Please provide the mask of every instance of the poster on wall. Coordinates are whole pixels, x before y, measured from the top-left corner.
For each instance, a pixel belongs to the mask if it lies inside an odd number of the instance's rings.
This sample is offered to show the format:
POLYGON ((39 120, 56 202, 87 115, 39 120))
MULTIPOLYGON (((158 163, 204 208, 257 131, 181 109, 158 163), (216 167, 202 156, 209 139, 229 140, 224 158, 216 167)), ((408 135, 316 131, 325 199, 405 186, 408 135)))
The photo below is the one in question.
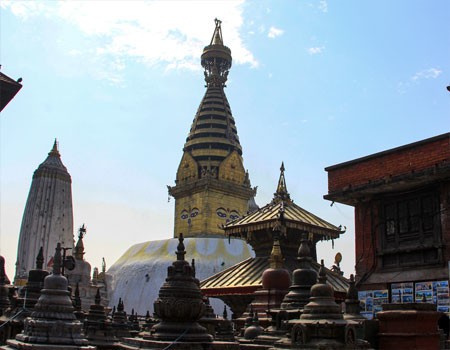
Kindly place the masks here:
POLYGON ((444 312, 450 312, 449 284, 448 280, 443 281, 435 281, 415 282, 415 302, 419 303, 424 301, 424 297, 426 300, 426 302, 433 303, 437 305, 437 311, 444 312))
POLYGON ((361 310, 361 314, 368 319, 372 319, 378 313, 376 312, 382 311, 382 304, 388 303, 388 290, 371 290, 369 291, 362 291, 358 292, 358 296, 360 301, 361 310))
POLYGON ((413 282, 407 282, 405 283, 393 283, 391 286, 391 297, 392 303, 412 303, 414 300, 414 287, 413 282))

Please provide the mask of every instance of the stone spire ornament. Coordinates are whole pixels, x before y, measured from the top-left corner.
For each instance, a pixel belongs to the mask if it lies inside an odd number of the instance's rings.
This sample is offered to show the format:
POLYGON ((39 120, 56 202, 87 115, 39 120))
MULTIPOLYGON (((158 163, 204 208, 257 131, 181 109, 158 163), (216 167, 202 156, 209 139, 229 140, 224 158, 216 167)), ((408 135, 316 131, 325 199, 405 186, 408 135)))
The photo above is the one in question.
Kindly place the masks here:
POLYGON ((367 319, 360 314, 360 302, 358 296, 358 292, 356 288, 355 283, 354 275, 351 273, 350 278, 349 287, 347 293, 345 301, 345 308, 344 319, 360 320, 362 321, 367 319))
POLYGON ((95 298, 95 303, 91 305, 84 324, 84 331, 89 342, 89 344, 97 346, 98 349, 109 349, 114 348, 116 341, 111 325, 111 322, 107 319, 104 306, 101 303, 100 289, 98 289, 95 298))
POLYGON ((321 266, 319 271, 318 282, 311 287, 311 294, 310 301, 304 308, 303 314, 301 315, 301 319, 310 319, 314 320, 327 319, 342 319, 343 317, 340 307, 335 301, 333 288, 328 284, 326 283, 327 279, 323 258, 321 261, 321 266))
POLYGON ((36 304, 33 312, 30 317, 26 318, 24 322, 24 329, 22 333, 17 335, 15 340, 8 341, 9 346, 16 349, 46 349, 53 348, 61 350, 67 349, 94 350, 95 347, 89 346, 87 340, 82 333, 82 323, 75 318, 73 306, 68 289, 68 282, 66 277, 61 274, 61 244, 57 243, 53 263, 53 273, 46 277, 44 281, 44 287, 41 292, 41 296, 36 304))
POLYGON ((27 283, 25 287, 20 291, 19 305, 24 305, 25 307, 24 316, 29 316, 34 307, 38 300, 41 295, 41 291, 44 286, 44 279, 49 275, 49 271, 43 270, 43 264, 44 260, 43 255, 43 247, 41 246, 36 259, 36 268, 29 271, 27 283))
POLYGON ((117 309, 113 311, 112 325, 114 333, 117 338, 129 337, 131 335, 130 332, 130 328, 127 321, 127 315, 124 309, 124 305, 123 301, 120 297, 119 299, 117 309))
POLYGON ((321 260, 321 266, 319 272, 317 283, 311 287, 311 294, 310 301, 305 307, 299 319, 288 321, 292 328, 290 334, 290 339, 285 338, 275 343, 275 348, 284 348, 289 344, 291 348, 314 349, 331 349, 342 350, 359 349, 359 350, 371 348, 370 344, 366 341, 357 338, 358 331, 361 327, 361 323, 353 320, 344 320, 340 307, 335 301, 333 287, 327 284, 327 278, 323 260, 321 260))
POLYGON ((291 310, 295 309, 300 310, 309 302, 311 288, 316 282, 317 278, 317 274, 311 267, 312 259, 310 252, 309 244, 306 233, 303 233, 298 251, 298 257, 299 269, 294 270, 292 284, 281 305, 281 309, 291 310))

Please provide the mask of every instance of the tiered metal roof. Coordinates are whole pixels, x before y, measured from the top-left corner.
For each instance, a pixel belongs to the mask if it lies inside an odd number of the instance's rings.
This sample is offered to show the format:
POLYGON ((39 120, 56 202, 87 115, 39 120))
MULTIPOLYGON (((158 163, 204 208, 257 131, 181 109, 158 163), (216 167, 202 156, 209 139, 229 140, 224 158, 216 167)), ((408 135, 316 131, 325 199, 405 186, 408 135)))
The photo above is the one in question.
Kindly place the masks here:
POLYGON ((234 221, 228 223, 224 226, 225 232, 232 235, 236 234, 240 235, 249 231, 256 231, 266 229, 272 229, 279 225, 280 215, 283 215, 283 221, 286 228, 290 228, 323 236, 326 239, 331 239, 338 238, 342 232, 340 228, 335 226, 295 204, 291 198, 287 190, 284 174, 284 164, 281 165, 280 172, 280 178, 278 183, 277 190, 274 195, 274 199, 268 204, 256 211, 234 221))

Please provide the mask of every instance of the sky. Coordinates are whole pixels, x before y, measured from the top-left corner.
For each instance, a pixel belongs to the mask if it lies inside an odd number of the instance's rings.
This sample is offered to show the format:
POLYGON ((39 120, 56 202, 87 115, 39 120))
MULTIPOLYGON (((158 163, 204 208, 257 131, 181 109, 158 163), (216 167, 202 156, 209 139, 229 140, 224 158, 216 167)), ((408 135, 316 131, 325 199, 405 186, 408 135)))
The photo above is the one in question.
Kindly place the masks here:
POLYGON ((233 64, 225 90, 236 122, 244 159, 253 186, 258 186, 257 202, 261 207, 272 199, 283 160, 288 191, 298 205, 332 223, 346 227, 346 232, 338 240, 319 243, 318 255, 330 267, 338 251, 344 256, 341 265, 347 277, 354 269, 354 212, 352 207, 323 200, 328 188, 325 167, 441 134, 450 131, 450 93, 445 89, 450 83, 450 2, 444 0, 312 1, 264 0, 231 1, 0 1, 0 71, 15 79, 22 78, 23 88, 0 115, 0 253, 5 257, 8 276, 13 279, 20 225, 33 172, 45 158, 57 137, 63 162, 71 175, 75 232, 84 222, 88 231, 84 240, 87 260, 99 268, 103 256, 109 268, 132 244, 173 237, 174 200, 168 198, 167 185, 173 185, 187 134, 205 90, 200 58, 203 48, 210 43, 216 17, 222 20, 223 43, 232 50, 233 64))

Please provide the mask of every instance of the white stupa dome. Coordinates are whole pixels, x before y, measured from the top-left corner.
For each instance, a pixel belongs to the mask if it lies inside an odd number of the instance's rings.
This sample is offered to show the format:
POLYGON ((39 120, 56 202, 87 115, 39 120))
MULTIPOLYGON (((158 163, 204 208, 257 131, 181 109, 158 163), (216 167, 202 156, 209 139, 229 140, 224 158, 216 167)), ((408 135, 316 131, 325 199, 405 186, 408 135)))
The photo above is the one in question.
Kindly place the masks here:
MULTIPOLYGON (((159 290, 167 276, 167 269, 176 258, 178 239, 169 239, 165 240, 150 241, 133 245, 115 262, 107 272, 107 282, 110 307, 117 306, 120 297, 124 301, 125 309, 129 314, 133 308, 139 315, 145 315, 148 309, 153 314, 153 303, 158 296, 159 290)), ((184 242, 186 253, 185 259, 189 262, 195 258, 196 278, 202 280, 236 264, 254 255, 252 248, 244 241, 239 239, 217 238, 185 238, 184 242)), ((223 309, 223 303, 211 300, 211 304, 215 309, 216 313, 221 313, 223 309)))

